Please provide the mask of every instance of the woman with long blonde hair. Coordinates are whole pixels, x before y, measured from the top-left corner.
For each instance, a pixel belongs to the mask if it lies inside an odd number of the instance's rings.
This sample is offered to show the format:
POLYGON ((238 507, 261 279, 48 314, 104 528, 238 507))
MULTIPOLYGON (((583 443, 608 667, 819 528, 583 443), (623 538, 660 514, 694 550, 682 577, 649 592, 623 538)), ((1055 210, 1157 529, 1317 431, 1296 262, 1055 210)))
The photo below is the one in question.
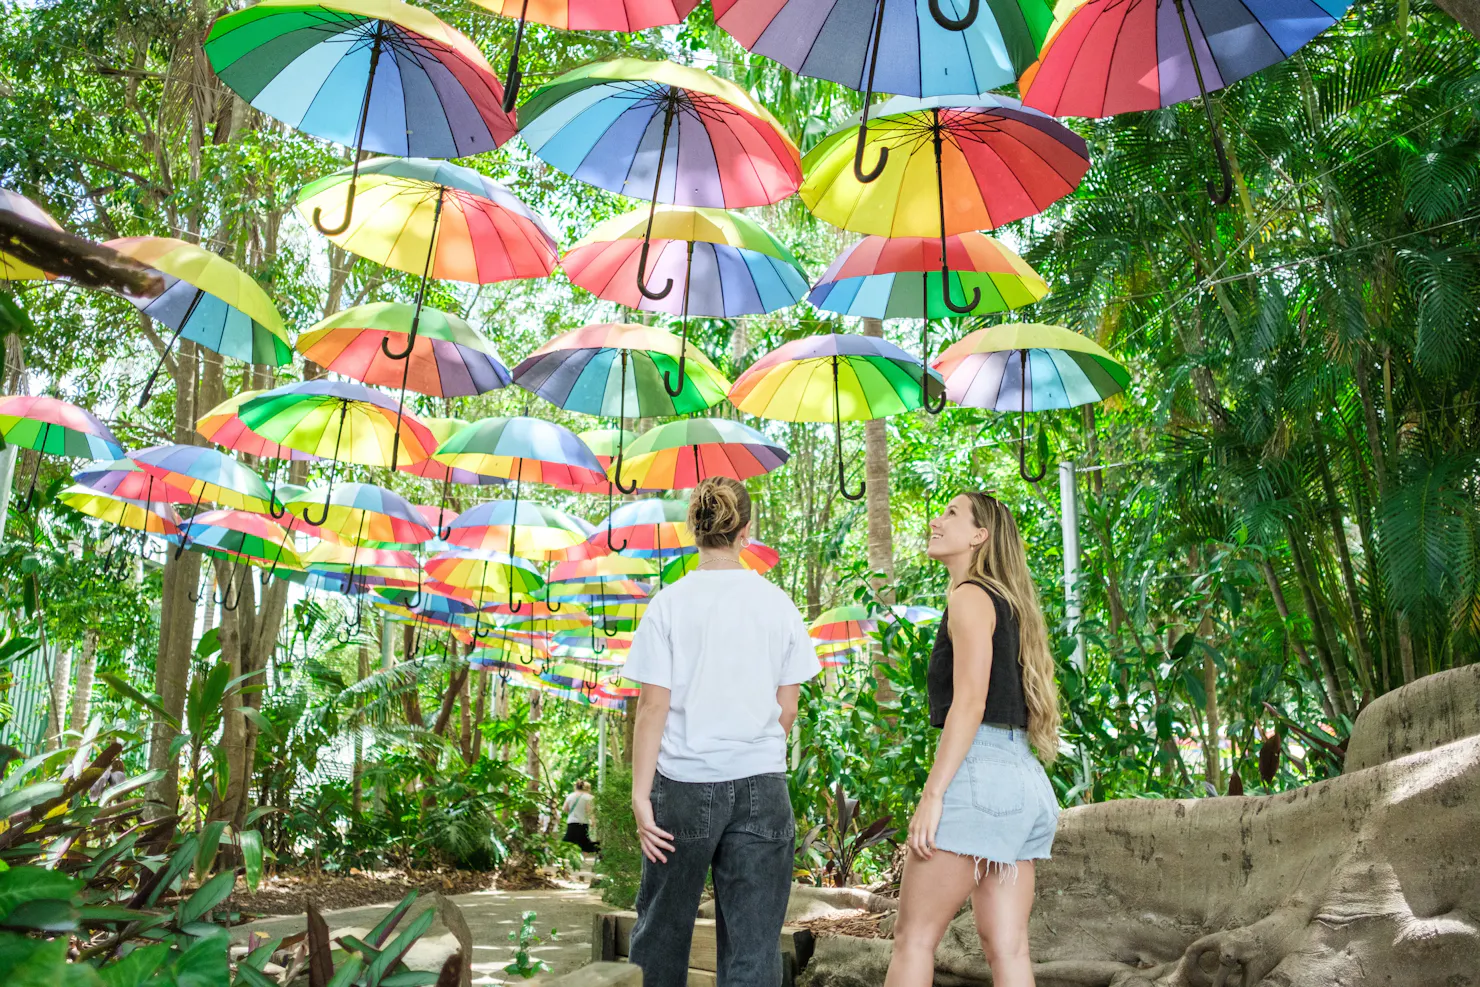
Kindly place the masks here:
POLYGON ((950 577, 948 606, 937 635, 927 675, 930 722, 941 731, 935 759, 911 823, 887 987, 928 987, 934 979, 934 951, 963 902, 970 896, 977 928, 996 987, 1030 987, 1034 982, 1029 954, 1028 923, 1034 896, 1034 860, 1049 857, 1058 818, 1057 799, 1042 765, 1056 758, 1060 717, 1053 661, 1037 592, 1029 573, 1023 541, 1010 511, 996 499, 979 491, 957 495, 931 523, 927 555, 946 566, 950 577))

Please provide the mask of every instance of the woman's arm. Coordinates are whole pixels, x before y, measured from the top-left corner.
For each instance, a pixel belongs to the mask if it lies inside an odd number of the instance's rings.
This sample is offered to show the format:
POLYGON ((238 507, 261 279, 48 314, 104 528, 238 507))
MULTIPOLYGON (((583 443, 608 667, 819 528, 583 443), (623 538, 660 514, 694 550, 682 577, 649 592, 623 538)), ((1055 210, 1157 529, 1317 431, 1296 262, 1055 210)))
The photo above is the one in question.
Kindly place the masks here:
POLYGON ((915 854, 928 860, 935 848, 934 838, 941 818, 943 795, 965 758, 982 723, 992 664, 992 640, 996 619, 995 607, 989 595, 978 586, 963 583, 950 592, 948 626, 953 648, 953 698, 919 805, 911 821, 908 844, 915 854))
POLYGON ((780 724, 784 733, 790 734, 798 714, 800 685, 794 684, 780 686, 777 690, 777 702, 781 709, 780 718, 780 724))
POLYGON ((651 789, 656 770, 660 744, 670 706, 671 694, 669 689, 645 683, 638 698, 632 753, 633 772, 632 801, 642 852, 647 859, 656 863, 666 863, 665 851, 673 851, 672 835, 656 826, 651 801, 651 789))

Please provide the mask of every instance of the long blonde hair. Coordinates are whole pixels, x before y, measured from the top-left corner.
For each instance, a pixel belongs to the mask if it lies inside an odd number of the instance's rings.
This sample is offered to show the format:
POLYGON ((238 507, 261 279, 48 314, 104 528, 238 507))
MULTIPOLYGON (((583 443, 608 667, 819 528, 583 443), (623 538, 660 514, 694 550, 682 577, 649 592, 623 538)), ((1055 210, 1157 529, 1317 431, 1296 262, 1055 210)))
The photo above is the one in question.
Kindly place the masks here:
POLYGON ((1019 627, 1019 659, 1028 714, 1028 736, 1041 762, 1052 763, 1058 754, 1060 714, 1054 662, 1048 643, 1048 637, 1038 592, 1029 572, 1023 540, 1010 510, 994 497, 980 491, 969 491, 966 495, 971 504, 974 524, 988 531, 988 537, 974 553, 970 562, 968 580, 985 585, 1007 602, 1017 618, 1019 627))

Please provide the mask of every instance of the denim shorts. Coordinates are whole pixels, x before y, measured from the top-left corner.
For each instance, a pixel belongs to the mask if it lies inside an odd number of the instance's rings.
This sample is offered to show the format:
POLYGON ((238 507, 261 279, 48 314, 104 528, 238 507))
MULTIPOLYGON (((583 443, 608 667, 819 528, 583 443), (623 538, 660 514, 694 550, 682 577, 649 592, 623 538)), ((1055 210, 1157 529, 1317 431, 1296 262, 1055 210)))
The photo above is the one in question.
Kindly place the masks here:
POLYGON ((1030 750, 1025 730, 984 724, 978 728, 972 747, 944 793, 942 817, 935 837, 935 847, 1005 868, 1024 860, 1049 858, 1059 813, 1056 796, 1044 769, 1030 750))

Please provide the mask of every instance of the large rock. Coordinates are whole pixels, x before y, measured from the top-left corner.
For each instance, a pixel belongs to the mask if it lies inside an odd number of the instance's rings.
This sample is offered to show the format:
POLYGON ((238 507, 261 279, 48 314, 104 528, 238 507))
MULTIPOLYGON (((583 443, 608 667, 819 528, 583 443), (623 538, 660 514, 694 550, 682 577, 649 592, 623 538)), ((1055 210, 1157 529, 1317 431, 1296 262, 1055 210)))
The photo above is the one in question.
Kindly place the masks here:
MULTIPOLYGON (((1442 741, 1467 721, 1477 677, 1448 674, 1414 684, 1363 714, 1350 748, 1373 763, 1319 784, 1276 795, 1167 801, 1127 800, 1070 808, 1063 813, 1051 861, 1040 862, 1030 937, 1038 987, 1255 987, 1317 987, 1345 984, 1480 986, 1480 734, 1442 741), (1403 745, 1420 749, 1386 760, 1387 743, 1367 734, 1408 718, 1403 745)), ((883 982, 888 942, 823 938, 807 973, 810 987, 873 987, 883 982)), ((954 920, 937 954, 937 983, 951 986, 991 982, 969 911, 954 920)))
POLYGON ((1349 742, 1345 762, 1345 772, 1350 773, 1414 753, 1431 749, 1480 732, 1480 664, 1472 664, 1430 675, 1379 697, 1360 713, 1349 742))

